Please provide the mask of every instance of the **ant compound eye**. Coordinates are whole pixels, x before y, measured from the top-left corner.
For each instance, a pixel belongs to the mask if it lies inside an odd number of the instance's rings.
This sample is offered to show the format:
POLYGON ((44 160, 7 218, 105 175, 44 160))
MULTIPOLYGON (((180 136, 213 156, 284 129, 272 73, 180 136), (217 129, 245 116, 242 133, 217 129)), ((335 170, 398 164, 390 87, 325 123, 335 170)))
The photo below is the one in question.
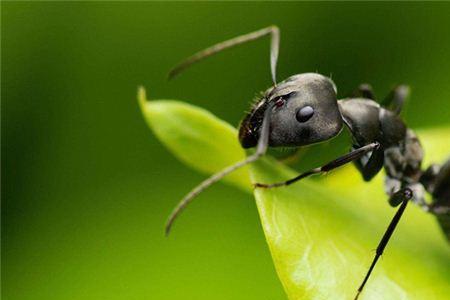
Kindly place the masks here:
POLYGON ((307 121, 312 117, 314 113, 314 109, 310 106, 306 106, 304 107, 303 107, 297 111, 296 116, 297 121, 302 123, 307 121))
POLYGON ((279 108, 280 107, 281 107, 285 104, 285 100, 284 99, 280 97, 281 98, 278 98, 275 102, 275 106, 279 108))

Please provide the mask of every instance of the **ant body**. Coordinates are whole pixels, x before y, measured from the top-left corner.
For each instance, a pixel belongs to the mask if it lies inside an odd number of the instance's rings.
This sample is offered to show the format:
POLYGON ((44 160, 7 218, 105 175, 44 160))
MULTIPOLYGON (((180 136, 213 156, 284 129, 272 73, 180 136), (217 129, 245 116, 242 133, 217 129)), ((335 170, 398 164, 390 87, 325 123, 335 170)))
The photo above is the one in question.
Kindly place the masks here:
POLYGON ((225 41, 199 52, 188 58, 170 72, 170 79, 191 65, 207 57, 229 48, 269 35, 271 36, 270 63, 273 86, 266 90, 261 98, 244 118, 239 127, 239 140, 243 148, 256 147, 256 152, 244 160, 228 167, 205 180, 184 197, 172 213, 166 225, 167 235, 174 221, 181 211, 202 191, 228 174, 245 165, 255 161, 265 154, 268 147, 299 147, 329 140, 337 135, 346 127, 352 135, 352 148, 350 152, 322 166, 303 173, 287 181, 269 184, 256 183, 254 188, 272 188, 289 185, 311 175, 327 172, 350 162, 354 163, 365 181, 370 181, 383 167, 386 173, 385 188, 391 206, 399 207, 378 245, 375 256, 357 292, 355 299, 359 297, 373 269, 384 250, 410 200, 427 211, 436 215, 445 234, 450 240, 450 160, 441 166, 433 165, 426 170, 421 169, 423 154, 422 148, 418 139, 412 130, 408 128, 399 116, 405 99, 409 93, 409 88, 404 85, 396 86, 381 105, 375 101, 371 87, 367 84, 359 85, 357 98, 338 100, 336 94, 336 86, 330 78, 316 73, 307 73, 294 75, 279 83, 275 80, 279 45, 279 29, 275 25, 225 41), (433 196, 433 201, 430 205, 424 199, 426 190, 433 196))

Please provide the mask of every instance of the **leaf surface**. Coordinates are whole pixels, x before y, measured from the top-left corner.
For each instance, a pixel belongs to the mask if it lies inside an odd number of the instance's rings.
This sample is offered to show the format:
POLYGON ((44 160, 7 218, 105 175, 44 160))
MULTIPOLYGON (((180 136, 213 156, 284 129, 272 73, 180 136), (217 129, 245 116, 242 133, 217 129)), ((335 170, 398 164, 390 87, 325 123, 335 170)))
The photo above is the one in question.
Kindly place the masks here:
MULTIPOLYGON (((237 132, 235 128, 229 124, 221 120, 209 112, 201 108, 193 106, 183 102, 171 100, 163 100, 147 101, 144 88, 140 88, 138 92, 138 100, 140 108, 147 123, 157 137, 176 157, 189 166, 196 170, 208 175, 214 173, 235 162, 245 157, 245 152, 241 147, 237 141, 237 132)), ((250 191, 251 184, 249 178, 248 168, 243 168, 223 178, 226 182, 236 186, 244 190, 250 191)))
MULTIPOLYGON (((387 198, 383 191, 382 173, 369 183, 363 182, 353 166, 347 166, 317 180, 307 179, 288 187, 269 190, 256 189, 254 193, 262 224, 278 275, 290 299, 352 299, 370 264, 377 245, 395 211, 387 203, 387 198)), ((415 206, 410 204, 383 256, 376 267, 360 299, 447 299, 450 294, 450 248, 433 216, 425 213, 415 206)), ((236 130, 207 111, 178 101, 162 100, 146 102, 144 90, 140 89, 139 98, 140 105, 149 126, 174 155, 191 167, 206 174, 210 174, 243 158, 245 154, 238 143, 236 130)), ((269 157, 265 158, 228 176, 224 180, 244 190, 251 191, 249 177, 252 182, 270 183, 293 177, 297 173, 269 157)), ((450 127, 417 131, 425 149, 427 165, 430 161, 441 163, 445 160, 450 148, 450 127)))

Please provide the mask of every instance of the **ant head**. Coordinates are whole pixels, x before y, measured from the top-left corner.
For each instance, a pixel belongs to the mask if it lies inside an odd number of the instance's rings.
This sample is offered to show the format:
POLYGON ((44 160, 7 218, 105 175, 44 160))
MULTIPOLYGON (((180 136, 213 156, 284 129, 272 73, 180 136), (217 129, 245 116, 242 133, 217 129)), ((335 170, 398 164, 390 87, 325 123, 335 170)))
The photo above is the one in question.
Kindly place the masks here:
POLYGON ((242 121, 239 132, 239 139, 243 148, 250 148, 256 146, 258 140, 263 118, 269 103, 273 103, 273 110, 271 114, 269 144, 271 146, 299 146, 308 145, 327 140, 337 135, 342 128, 342 118, 338 107, 336 95, 336 88, 331 79, 316 73, 306 73, 292 76, 266 91, 262 99, 242 121))

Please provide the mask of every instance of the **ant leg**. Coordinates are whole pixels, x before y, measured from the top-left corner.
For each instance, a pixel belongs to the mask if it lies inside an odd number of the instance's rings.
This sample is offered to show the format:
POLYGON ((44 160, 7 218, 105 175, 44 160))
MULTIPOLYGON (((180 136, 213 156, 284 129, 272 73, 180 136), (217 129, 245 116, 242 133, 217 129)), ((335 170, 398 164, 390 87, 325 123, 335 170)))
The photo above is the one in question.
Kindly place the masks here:
POLYGON ((377 142, 372 143, 356 149, 347 154, 340 157, 328 163, 321 167, 316 168, 305 172, 289 180, 272 184, 268 184, 256 183, 254 187, 269 188, 291 185, 291 184, 311 175, 316 174, 327 172, 355 160, 360 158, 366 154, 379 148, 379 143, 377 142))
POLYGON ((392 111, 397 115, 401 112, 403 105, 407 97, 409 96, 410 90, 409 86, 405 85, 399 85, 392 89, 391 91, 388 95, 380 104, 385 107, 392 111))
POLYGON ((357 293, 354 299, 357 300, 369 278, 379 258, 383 253, 385 248, 389 241, 397 225, 405 210, 409 200, 413 197, 413 192, 408 188, 403 188, 392 195, 389 200, 389 203, 396 204, 397 207, 401 202, 401 205, 394 216, 384 234, 377 247, 375 256, 363 281, 359 288, 358 287, 357 293))
POLYGON ((367 83, 363 83, 358 86, 357 90, 354 91, 353 94, 354 97, 361 97, 373 100, 375 100, 375 97, 373 89, 371 85, 367 83))
POLYGON ((359 170, 363 177, 364 181, 369 181, 380 171, 383 166, 384 162, 384 150, 380 148, 373 151, 369 158, 363 157, 354 161, 356 168, 359 170))
POLYGON ((278 26, 270 26, 244 35, 236 37, 214 45, 208 48, 198 52, 184 60, 172 69, 169 73, 169 79, 171 79, 193 64, 222 51, 247 42, 255 40, 267 35, 271 35, 270 60, 272 80, 275 86, 276 84, 276 69, 279 50, 279 46, 280 34, 278 26))
POLYGON ((265 112, 260 135, 255 153, 244 160, 238 162, 230 166, 229 166, 215 174, 214 174, 202 182, 189 192, 178 204, 174 209, 168 219, 165 229, 166 237, 169 233, 174 221, 177 217, 186 207, 193 199, 210 186, 218 181, 230 173, 248 164, 257 160, 266 153, 268 145, 269 137, 269 129, 271 114, 274 104, 272 103, 268 105, 268 106, 265 112))

